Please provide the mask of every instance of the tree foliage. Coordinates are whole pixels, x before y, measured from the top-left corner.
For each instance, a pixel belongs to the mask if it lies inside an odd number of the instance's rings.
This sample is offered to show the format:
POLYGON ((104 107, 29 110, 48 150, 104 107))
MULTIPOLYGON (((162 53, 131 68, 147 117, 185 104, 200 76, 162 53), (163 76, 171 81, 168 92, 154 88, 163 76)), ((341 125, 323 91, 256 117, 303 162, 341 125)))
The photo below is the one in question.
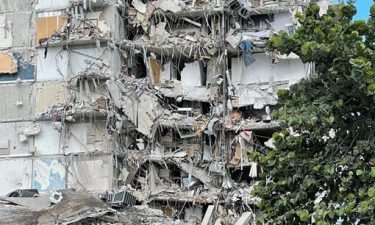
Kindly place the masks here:
POLYGON ((374 208, 375 204, 375 99, 375 56, 374 52, 375 22, 375 4, 371 7, 369 21, 353 21, 356 9, 352 2, 330 6, 326 14, 319 17, 319 6, 312 2, 302 14, 297 15, 300 26, 292 36, 282 32, 270 39, 266 46, 272 51, 278 51, 283 54, 295 53, 305 62, 313 62, 315 66, 315 74, 278 93, 282 106, 273 116, 278 120, 285 129, 273 135, 274 148, 265 155, 256 155, 264 171, 262 180, 253 193, 263 199, 259 206, 261 213, 258 223, 280 224, 375 224, 374 208))

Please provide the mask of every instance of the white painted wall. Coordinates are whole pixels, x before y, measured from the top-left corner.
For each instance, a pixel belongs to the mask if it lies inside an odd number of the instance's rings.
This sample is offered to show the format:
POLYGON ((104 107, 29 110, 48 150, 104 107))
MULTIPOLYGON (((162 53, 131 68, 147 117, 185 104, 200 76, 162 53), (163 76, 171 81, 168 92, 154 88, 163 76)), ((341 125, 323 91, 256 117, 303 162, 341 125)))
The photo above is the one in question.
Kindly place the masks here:
POLYGON ((170 80, 171 78, 171 66, 173 66, 171 62, 166 62, 168 63, 163 64, 163 67, 160 72, 160 82, 162 83, 166 80, 170 80))
POLYGON ((8 48, 12 46, 13 37, 12 36, 12 25, 10 21, 6 20, 6 15, 4 14, 0 14, 0 48, 8 48))
POLYGON ((192 63, 185 63, 185 66, 181 72, 181 80, 182 86, 188 86, 192 87, 197 86, 201 86, 201 79, 200 74, 199 61, 196 61, 192 63))
MULTIPOLYGON (((61 47, 48 47, 47 58, 44 58, 44 48, 38 49, 37 70, 37 81, 41 81, 66 80, 89 68, 91 63, 96 61, 99 58, 103 59, 104 63, 110 65, 110 51, 103 48, 73 48, 72 46, 70 52, 61 50, 61 47), (60 69, 61 75, 59 72, 56 68, 60 69)), ((99 68, 96 64, 91 68, 97 69, 99 68)), ((107 72, 110 73, 109 69, 107 72)))
POLYGON ((292 15, 288 12, 284 12, 282 13, 274 14, 274 18, 273 27, 277 33, 278 32, 282 30, 287 32, 285 24, 292 24, 292 15))
POLYGON ((44 58, 44 48, 38 48, 37 65, 37 70, 36 81, 65 80, 68 78, 68 55, 67 51, 63 51, 60 47, 48 47, 47 58, 44 58), (60 75, 59 70, 61 73, 60 75))
POLYGON ((25 120, 33 118, 34 112, 33 114, 34 107, 33 84, 10 84, 8 85, 1 85, 0 92, 0 121, 18 120, 20 119, 25 120))
MULTIPOLYGON (((62 148, 64 144, 61 137, 61 133, 56 128, 52 122, 48 121, 49 122, 39 122, 37 123, 40 127, 41 132, 33 137, 29 137, 28 141, 20 143, 19 135, 22 131, 30 122, 4 123, 0 123, 0 133, 2 146, 6 144, 6 142, 10 141, 10 156, 21 155, 29 155, 35 149, 34 155, 41 156, 63 154, 62 148)), ((67 136, 67 140, 65 154, 78 153, 85 153, 95 151, 108 150, 110 147, 110 143, 109 139, 106 135, 106 128, 104 122, 98 122, 94 123, 78 123, 69 125, 69 130, 71 134, 67 136)))
POLYGON ((55 156, 35 158, 0 158, 0 195, 4 195, 18 189, 24 189, 35 188, 41 191, 46 191, 57 190, 63 188, 74 188, 78 190, 99 191, 101 192, 107 190, 112 189, 113 171, 112 155, 90 156, 74 155, 68 156, 55 156))
POLYGON ((31 178, 32 172, 31 174, 32 168, 31 159, 20 158, 14 159, 0 159, 0 195, 4 195, 16 189, 26 188, 30 188, 32 179, 31 178))
MULTIPOLYGON (((78 73, 83 71, 90 67, 91 62, 95 62, 98 59, 103 59, 104 62, 110 66, 110 53, 109 49, 104 48, 100 48, 93 47, 89 48, 71 48, 70 57, 70 70, 68 66, 68 70, 69 76, 77 75, 78 73)), ((91 68, 97 69, 99 67, 95 65, 91 68)))
POLYGON ((65 154, 77 153, 84 152, 103 151, 108 150, 110 143, 109 138, 106 134, 106 129, 105 122, 101 121, 93 123, 75 123, 70 125, 68 134, 67 139, 67 145, 65 149, 65 154))
POLYGON ((56 9, 58 9, 65 8, 69 6, 69 0, 37 0, 37 3, 35 7, 36 10, 56 9))
POLYGON ((62 153, 61 148, 63 145, 62 140, 60 137, 61 135, 53 124, 54 123, 47 121, 49 122, 38 122, 39 125, 41 129, 41 132, 37 135, 36 135, 34 140, 35 152, 36 155, 53 155, 57 154, 62 153))
POLYGON ((34 138, 30 137, 27 142, 23 142, 23 143, 20 142, 18 134, 22 132, 22 130, 26 127, 28 123, 24 122, 20 122, 18 123, 0 123, 0 133, 1 141, 2 145, 9 141, 10 143, 10 154, 8 155, 26 155, 30 154, 29 149, 31 149, 33 144, 33 139, 34 138))
MULTIPOLYGON (((32 41, 34 41, 34 32, 26 32, 31 30, 31 18, 32 13, 30 12, 23 12, 21 13, 17 13, 7 14, 7 20, 12 22, 11 23, 13 40, 12 47, 31 47, 32 45, 32 41)), ((2 42, 0 39, 0 44, 1 46, 2 42)), ((0 24, 0 28, 1 30, 1 26, 0 24)))
POLYGON ((88 136, 89 124, 87 123, 79 123, 77 124, 72 124, 69 126, 69 130, 67 138, 67 147, 65 150, 67 154, 71 153, 88 152, 89 152, 93 150, 91 146, 88 146, 88 136))
POLYGON ((36 115, 37 115, 47 110, 49 106, 56 105, 60 103, 65 103, 69 100, 68 91, 69 90, 65 85, 64 87, 65 84, 61 82, 38 82, 34 84, 35 96, 35 111, 36 115))
POLYGON ((0 3, 0 12, 22 12, 31 11, 32 9, 32 5, 33 1, 27 0, 1 0, 0 3))
POLYGON ((302 78, 306 75, 304 65, 300 59, 280 59, 277 64, 272 64, 268 58, 268 56, 262 53, 252 54, 257 59, 254 63, 246 67, 244 63, 242 57, 238 58, 232 58, 232 81, 234 85, 243 84, 248 84, 264 82, 283 81, 289 81, 293 82, 302 78))
POLYGON ((95 191, 101 191, 111 189, 112 177, 113 170, 112 157, 111 155, 106 155, 102 156, 91 157, 83 156, 72 157, 70 162, 68 178, 68 188, 73 188, 82 190, 95 191))

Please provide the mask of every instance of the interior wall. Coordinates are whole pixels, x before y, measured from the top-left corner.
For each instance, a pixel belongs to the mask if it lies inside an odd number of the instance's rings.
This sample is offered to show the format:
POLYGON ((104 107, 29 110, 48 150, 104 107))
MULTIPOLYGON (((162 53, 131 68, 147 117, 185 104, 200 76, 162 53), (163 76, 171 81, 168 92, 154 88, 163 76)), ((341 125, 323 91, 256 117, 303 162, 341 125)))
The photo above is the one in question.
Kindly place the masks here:
POLYGON ((304 65, 300 59, 280 59, 277 64, 271 64, 267 55, 263 53, 252 54, 256 60, 255 62, 248 66, 246 66, 242 58, 232 58, 231 71, 233 84, 237 85, 240 84, 247 84, 267 82, 282 81, 293 81, 298 80, 304 77, 306 73, 304 65))

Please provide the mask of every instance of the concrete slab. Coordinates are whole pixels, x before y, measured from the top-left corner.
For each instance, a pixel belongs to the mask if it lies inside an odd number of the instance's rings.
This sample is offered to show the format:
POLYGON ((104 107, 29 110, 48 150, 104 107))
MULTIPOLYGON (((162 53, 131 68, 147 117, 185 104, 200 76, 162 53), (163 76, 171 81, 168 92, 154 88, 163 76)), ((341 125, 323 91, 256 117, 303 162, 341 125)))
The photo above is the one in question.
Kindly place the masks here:
POLYGON ((240 218, 239 218, 235 224, 236 225, 248 225, 252 218, 253 214, 252 212, 245 212, 245 214, 244 212, 240 218))
POLYGON ((214 212, 214 205, 209 205, 207 209, 204 217, 202 221, 201 225, 210 225, 212 220, 213 210, 214 212))

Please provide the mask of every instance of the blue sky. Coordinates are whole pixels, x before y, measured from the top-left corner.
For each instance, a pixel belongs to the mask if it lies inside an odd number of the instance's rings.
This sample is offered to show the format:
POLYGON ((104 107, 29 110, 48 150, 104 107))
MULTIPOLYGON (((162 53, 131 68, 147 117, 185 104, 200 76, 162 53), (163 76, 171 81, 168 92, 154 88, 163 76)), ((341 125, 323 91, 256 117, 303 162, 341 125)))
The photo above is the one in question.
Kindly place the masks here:
MULTIPOLYGON (((367 19, 369 15, 369 11, 371 4, 372 6, 373 0, 357 0, 355 5, 356 5, 357 10, 357 14, 355 15, 354 19, 367 19)), ((339 2, 339 0, 333 0, 330 2, 335 3, 339 2)))

